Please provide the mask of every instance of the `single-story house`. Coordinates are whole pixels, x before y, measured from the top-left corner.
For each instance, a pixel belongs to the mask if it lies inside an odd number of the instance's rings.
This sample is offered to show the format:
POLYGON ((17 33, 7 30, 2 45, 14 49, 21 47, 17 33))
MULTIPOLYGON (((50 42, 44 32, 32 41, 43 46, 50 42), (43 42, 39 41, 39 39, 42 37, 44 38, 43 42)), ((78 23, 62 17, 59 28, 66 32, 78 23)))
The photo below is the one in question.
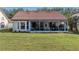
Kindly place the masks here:
POLYGON ((55 11, 18 11, 12 18, 11 20, 13 21, 13 31, 19 32, 23 32, 21 31, 26 32, 68 32, 68 27, 67 29, 68 25, 68 22, 66 17, 59 12, 55 11))
POLYGON ((7 16, 3 10, 4 9, 0 9, 0 30, 11 28, 12 26, 10 22, 11 22, 9 18, 7 16))

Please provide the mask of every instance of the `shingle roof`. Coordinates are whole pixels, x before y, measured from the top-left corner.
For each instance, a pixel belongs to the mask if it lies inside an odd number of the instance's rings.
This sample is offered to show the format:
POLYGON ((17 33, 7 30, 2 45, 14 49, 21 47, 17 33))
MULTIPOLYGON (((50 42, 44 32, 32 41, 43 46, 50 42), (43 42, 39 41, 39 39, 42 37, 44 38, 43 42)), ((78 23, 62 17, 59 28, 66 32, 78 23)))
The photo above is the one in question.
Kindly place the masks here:
POLYGON ((60 13, 56 11, 50 11, 52 12, 44 11, 26 11, 28 12, 24 11, 18 11, 12 18, 13 21, 22 20, 66 20, 66 17, 64 16, 60 13))

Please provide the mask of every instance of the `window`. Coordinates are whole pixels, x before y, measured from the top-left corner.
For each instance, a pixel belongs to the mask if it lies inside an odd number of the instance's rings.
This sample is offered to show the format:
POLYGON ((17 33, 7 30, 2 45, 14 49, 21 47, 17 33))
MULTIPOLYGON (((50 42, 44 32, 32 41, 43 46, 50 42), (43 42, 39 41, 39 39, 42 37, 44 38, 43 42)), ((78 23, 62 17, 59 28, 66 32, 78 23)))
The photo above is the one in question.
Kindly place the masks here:
POLYGON ((64 30, 64 24, 60 24, 59 27, 60 30, 64 30))
POLYGON ((36 22, 32 22, 32 30, 35 30, 36 28, 36 22))
POLYGON ((39 22, 32 22, 32 30, 39 30, 39 22))
POLYGON ((21 29, 25 29, 25 22, 21 22, 21 29))
POLYGON ((47 27, 47 24, 45 24, 45 27, 47 27))
POLYGON ((4 28, 5 26, 4 22, 1 23, 1 28, 4 28))
POLYGON ((51 21, 50 23, 49 21, 50 30, 52 30, 52 26, 53 26, 51 21))

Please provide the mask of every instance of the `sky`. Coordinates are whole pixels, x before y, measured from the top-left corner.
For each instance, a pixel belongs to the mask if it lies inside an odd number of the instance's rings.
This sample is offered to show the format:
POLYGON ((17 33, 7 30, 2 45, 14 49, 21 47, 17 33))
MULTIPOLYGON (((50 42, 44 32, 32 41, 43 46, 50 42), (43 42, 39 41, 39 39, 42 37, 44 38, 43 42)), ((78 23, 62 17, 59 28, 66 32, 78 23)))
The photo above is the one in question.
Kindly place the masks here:
POLYGON ((0 7, 79 7, 79 0, 0 0, 0 7))
POLYGON ((43 8, 41 7, 0 7, 8 10, 10 10, 20 8, 31 10, 35 10, 39 8, 43 8))
POLYGON ((5 7, 5 9, 9 9, 8 10, 19 7, 21 8, 32 10, 36 10, 37 8, 46 7, 79 7, 79 0, 0 0, 0 7, 5 7), (28 8, 26 8, 26 7, 27 7, 28 8))
MULTIPOLYGON (((20 8, 26 9, 29 10, 36 10, 44 7, 0 7, 8 10, 10 10, 20 8)), ((78 8, 79 10, 79 7, 61 7, 64 8, 78 8)), ((52 7, 46 7, 49 8, 54 8, 52 7)), ((45 6, 44 8, 46 8, 45 6)))
POLYGON ((1 8, 9 10, 20 8, 22 8, 28 10, 36 10, 42 8, 54 8, 52 7, 0 7, 1 8))

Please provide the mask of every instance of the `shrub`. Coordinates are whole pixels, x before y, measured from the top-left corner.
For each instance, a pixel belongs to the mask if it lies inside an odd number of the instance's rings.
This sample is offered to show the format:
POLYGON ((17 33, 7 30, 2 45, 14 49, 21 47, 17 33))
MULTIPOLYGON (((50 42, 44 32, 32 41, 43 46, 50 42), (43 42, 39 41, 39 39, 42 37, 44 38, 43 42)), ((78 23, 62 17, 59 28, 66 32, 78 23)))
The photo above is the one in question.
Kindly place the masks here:
POLYGON ((0 30, 0 32, 12 32, 12 29, 2 29, 4 30, 0 30))

